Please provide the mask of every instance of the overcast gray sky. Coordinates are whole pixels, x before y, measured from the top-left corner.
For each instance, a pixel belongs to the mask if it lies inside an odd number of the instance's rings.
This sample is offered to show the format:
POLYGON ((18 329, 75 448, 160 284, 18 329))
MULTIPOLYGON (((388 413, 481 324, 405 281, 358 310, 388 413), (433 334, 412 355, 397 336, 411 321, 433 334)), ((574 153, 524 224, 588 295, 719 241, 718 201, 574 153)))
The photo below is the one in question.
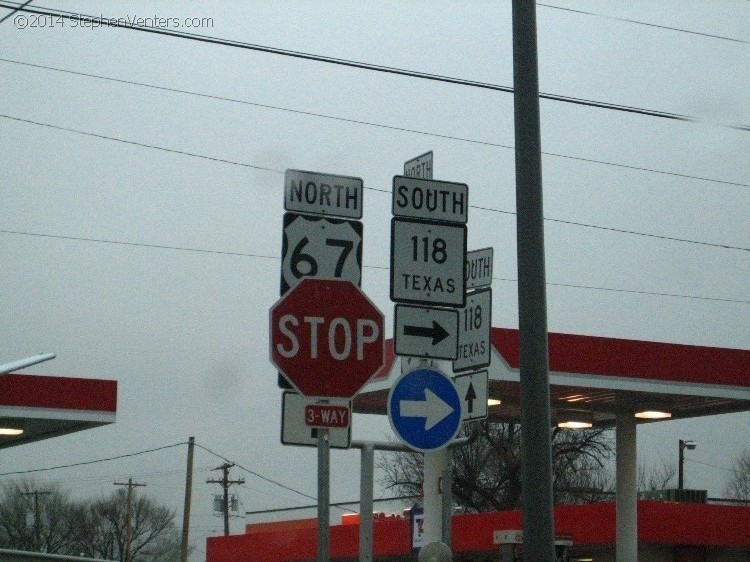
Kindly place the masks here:
MULTIPOLYGON (((436 179, 467 183, 473 207, 469 213, 469 248, 494 246, 493 326, 517 327, 512 98, 509 93, 393 75, 118 28, 88 29, 81 20, 25 28, 12 17, 0 25, 0 363, 50 350, 58 359, 24 372, 116 379, 120 383, 116 425, 1 452, 0 473, 125 454, 185 441, 188 437, 254 471, 312 496, 316 495, 315 450, 280 445, 280 393, 268 357, 267 310, 278 299, 284 169, 293 168, 357 176, 365 180, 363 289, 385 313, 389 334, 393 319, 388 287, 390 182, 409 158, 433 149, 436 179)), ((750 126, 750 5, 741 1, 555 2, 537 7, 541 92, 691 116, 690 123, 545 100, 541 101, 545 217, 549 331, 748 349, 750 338, 750 133, 735 126, 750 126), (556 9, 551 4, 597 14, 556 9)), ((211 18, 197 34, 512 87, 510 2, 213 2, 106 2, 38 0, 31 5, 111 18, 211 18)), ((698 442, 686 465, 686 485, 720 495, 732 459, 749 440, 750 413, 639 427, 639 457, 646 463, 676 462, 678 438, 698 442)), ((41 481, 59 481, 82 495, 111 492, 113 479, 131 476, 149 486, 144 490, 181 511, 185 446, 124 460, 40 474, 41 481)), ((209 502, 220 487, 203 484, 221 460, 200 449, 196 456, 194 539, 221 528, 209 502)), ((242 511, 305 504, 311 501, 235 468, 248 482, 239 489, 242 511)), ((333 452, 332 500, 348 500, 358 496, 358 452, 333 452)), ((386 439, 391 433, 386 419, 355 415, 354 438, 386 439)))

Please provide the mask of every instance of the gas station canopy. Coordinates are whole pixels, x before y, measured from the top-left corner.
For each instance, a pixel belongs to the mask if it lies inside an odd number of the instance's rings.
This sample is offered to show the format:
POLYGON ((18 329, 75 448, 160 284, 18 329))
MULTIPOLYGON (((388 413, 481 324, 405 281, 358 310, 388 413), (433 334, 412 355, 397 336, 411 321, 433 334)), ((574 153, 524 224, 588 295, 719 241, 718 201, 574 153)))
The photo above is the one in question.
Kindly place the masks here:
POLYGON ((115 422, 117 403, 117 381, 107 380, 16 374, 0 375, 0 448, 5 448, 63 435, 115 422))
MULTIPOLYGON (((661 412, 675 419, 739 412, 750 410, 750 350, 733 349, 556 333, 549 333, 549 372, 551 403, 553 420, 571 412, 589 416, 594 426, 614 426, 617 413, 630 411, 636 414, 646 411, 661 412)), ((520 417, 519 332, 513 329, 492 328, 492 363, 489 369, 489 398, 499 400, 500 404, 488 407, 489 418, 496 421, 518 421, 520 417)), ((355 399, 354 410, 358 413, 385 414, 388 391, 400 374, 400 362, 393 352, 393 341, 388 340, 386 364, 355 399)), ((638 423, 652 421, 656 418, 638 417, 638 423)))

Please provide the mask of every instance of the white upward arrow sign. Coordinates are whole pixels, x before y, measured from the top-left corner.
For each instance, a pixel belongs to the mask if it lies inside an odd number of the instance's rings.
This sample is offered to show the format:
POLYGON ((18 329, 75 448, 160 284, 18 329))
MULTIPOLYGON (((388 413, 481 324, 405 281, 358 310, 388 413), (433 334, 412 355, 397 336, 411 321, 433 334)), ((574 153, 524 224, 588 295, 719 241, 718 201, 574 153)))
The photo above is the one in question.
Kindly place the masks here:
POLYGON ((412 401, 404 400, 400 401, 400 414, 404 417, 421 417, 425 418, 425 431, 428 431, 448 416, 454 412, 454 408, 445 402, 428 388, 425 388, 425 400, 421 401, 412 401))

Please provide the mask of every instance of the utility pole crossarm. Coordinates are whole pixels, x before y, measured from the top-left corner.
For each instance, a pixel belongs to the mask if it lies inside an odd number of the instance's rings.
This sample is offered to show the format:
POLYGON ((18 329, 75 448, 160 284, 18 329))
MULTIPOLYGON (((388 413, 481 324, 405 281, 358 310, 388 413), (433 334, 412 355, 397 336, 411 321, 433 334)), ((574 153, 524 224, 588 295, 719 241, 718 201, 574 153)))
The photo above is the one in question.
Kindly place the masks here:
POLYGON ((232 463, 224 463, 224 464, 214 469, 215 470, 222 470, 223 475, 221 480, 216 480, 210 479, 205 482, 209 484, 218 484, 222 485, 223 491, 223 506, 224 528, 224 535, 229 536, 229 493, 228 495, 229 486, 233 484, 245 484, 245 479, 231 480, 229 478, 229 470, 235 465, 232 463))
POLYGON ((132 478, 129 478, 127 483, 114 482, 115 486, 127 486, 126 499, 126 518, 125 525, 126 529, 125 552, 125 562, 132 562, 131 552, 132 540, 131 515, 132 492, 134 487, 145 487, 147 484, 137 483, 133 482, 132 478))
POLYGON ((39 495, 48 495, 52 493, 49 491, 43 491, 33 490, 35 491, 22 493, 26 496, 34 496, 34 542, 35 549, 41 550, 41 523, 39 501, 39 495))

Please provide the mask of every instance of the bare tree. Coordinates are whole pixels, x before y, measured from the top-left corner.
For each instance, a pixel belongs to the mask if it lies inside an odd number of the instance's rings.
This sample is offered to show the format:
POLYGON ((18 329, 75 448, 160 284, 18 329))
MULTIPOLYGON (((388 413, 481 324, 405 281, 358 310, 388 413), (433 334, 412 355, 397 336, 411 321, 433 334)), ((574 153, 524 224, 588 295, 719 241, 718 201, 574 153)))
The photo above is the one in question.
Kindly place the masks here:
POLYGON ((0 547, 30 551, 38 551, 50 553, 66 553, 77 531, 75 527, 75 503, 70 500, 68 494, 55 485, 40 485, 30 479, 3 482, 0 488, 0 547))
MULTIPOLYGON (((181 537, 174 525, 174 511, 159 505, 146 496, 139 495, 132 500, 131 513, 131 545, 130 549, 132 562, 169 562, 180 558, 181 537)), ((126 491, 119 489, 106 497, 98 499, 89 505, 84 518, 83 532, 78 537, 77 546, 86 556, 125 560, 126 544, 126 491)))
MULTIPOLYGON (((74 501, 70 499, 69 494, 56 485, 41 485, 32 480, 6 481, 0 487, 0 547, 21 550, 85 556, 124 561, 126 548, 125 543, 126 495, 123 489, 114 491, 108 496, 95 500, 74 501)), ((181 535, 174 526, 174 511, 157 504, 149 498, 139 494, 132 502, 131 519, 131 562, 177 562, 180 558, 181 535)))
POLYGON ((639 491, 645 491, 662 490, 675 487, 674 480, 677 473, 677 469, 675 465, 667 462, 663 462, 659 465, 653 466, 648 466, 639 462, 637 474, 637 485, 639 491))
MULTIPOLYGON (((485 421, 475 424, 471 443, 453 449, 453 497, 456 504, 467 511, 475 512, 513 509, 521 506, 521 483, 522 475, 520 454, 521 434, 520 425, 512 423, 495 423, 485 421)), ((579 431, 567 431, 554 429, 551 436, 553 445, 553 483, 556 503, 577 503, 608 498, 612 487, 605 461, 612 455, 613 446, 610 430, 598 429, 579 431)), ((384 475, 381 482, 403 495, 417 495, 421 493, 422 463, 423 455, 415 453, 392 453, 382 458, 378 465, 384 475)))
POLYGON ((746 501, 750 501, 750 449, 746 449, 734 459, 730 476, 724 488, 724 497, 728 499, 734 499, 746 501))

